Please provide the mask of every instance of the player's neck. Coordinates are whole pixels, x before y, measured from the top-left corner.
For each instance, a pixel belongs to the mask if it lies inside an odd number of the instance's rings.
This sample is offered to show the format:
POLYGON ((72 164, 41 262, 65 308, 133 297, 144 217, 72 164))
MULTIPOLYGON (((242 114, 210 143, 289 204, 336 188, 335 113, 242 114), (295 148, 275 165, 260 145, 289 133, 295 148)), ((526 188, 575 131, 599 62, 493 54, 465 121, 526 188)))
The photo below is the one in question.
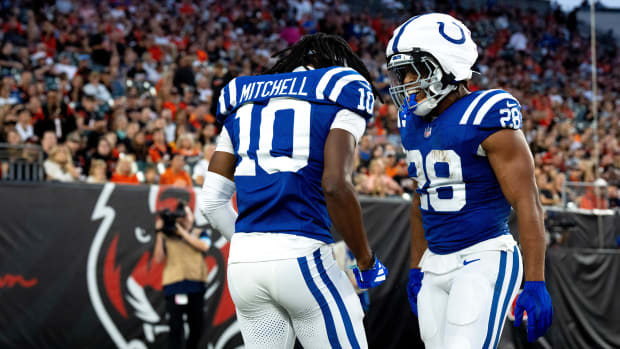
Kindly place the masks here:
POLYGON ((465 85, 459 84, 457 89, 452 92, 445 97, 434 111, 435 117, 440 115, 455 102, 461 98, 469 94, 470 92, 465 85))

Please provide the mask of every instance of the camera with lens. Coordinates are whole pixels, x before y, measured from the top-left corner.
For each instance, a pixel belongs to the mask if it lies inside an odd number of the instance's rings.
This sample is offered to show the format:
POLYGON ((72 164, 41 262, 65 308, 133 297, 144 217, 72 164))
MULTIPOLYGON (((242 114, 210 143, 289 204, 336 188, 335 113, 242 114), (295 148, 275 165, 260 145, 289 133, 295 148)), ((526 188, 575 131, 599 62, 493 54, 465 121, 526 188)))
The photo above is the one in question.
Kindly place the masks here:
POLYGON ((566 244, 572 230, 577 225, 570 216, 548 211, 547 216, 545 220, 545 228, 549 235, 549 246, 558 245, 564 245, 566 244))
POLYGON ((177 228, 176 226, 178 218, 183 218, 186 216, 185 207, 185 202, 179 201, 176 208, 173 210, 166 208, 157 212, 164 224, 161 230, 167 237, 175 237, 179 236, 176 233, 177 228))

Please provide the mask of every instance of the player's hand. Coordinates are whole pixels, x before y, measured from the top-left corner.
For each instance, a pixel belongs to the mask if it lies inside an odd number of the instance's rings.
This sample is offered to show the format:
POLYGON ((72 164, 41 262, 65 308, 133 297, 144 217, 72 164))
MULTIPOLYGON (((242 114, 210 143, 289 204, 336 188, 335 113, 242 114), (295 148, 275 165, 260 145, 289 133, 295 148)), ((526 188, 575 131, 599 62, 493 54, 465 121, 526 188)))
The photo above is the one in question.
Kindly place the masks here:
POLYGON ((417 296, 420 290, 422 285, 423 273, 420 268, 411 268, 409 274, 409 280, 407 286, 407 293, 409 302, 413 313, 418 316, 417 300, 417 296))
POLYGON ((357 284, 360 289, 366 289, 375 287, 385 282, 388 273, 388 269, 373 255, 373 266, 369 269, 364 270, 360 270, 358 266, 353 267, 353 272, 355 276, 357 284))
POLYGON ((164 226, 164 223, 162 219, 158 214, 155 218, 155 230, 157 231, 161 230, 164 226))
POLYGON ((553 311, 552 302, 544 281, 526 281, 522 293, 518 296, 515 307, 515 321, 514 326, 519 328, 523 319, 523 311, 526 311, 528 316, 527 321, 528 342, 533 342, 539 337, 545 334, 552 322, 553 316, 553 311))

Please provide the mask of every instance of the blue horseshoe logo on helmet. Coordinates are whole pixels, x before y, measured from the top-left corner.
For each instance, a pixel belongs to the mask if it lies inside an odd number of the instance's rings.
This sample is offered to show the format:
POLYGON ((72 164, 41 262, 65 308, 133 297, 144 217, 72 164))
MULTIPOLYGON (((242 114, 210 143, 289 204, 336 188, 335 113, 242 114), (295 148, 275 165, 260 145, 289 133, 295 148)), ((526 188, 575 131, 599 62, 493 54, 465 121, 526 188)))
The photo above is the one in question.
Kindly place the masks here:
POLYGON ((452 22, 460 31, 461 33, 461 38, 459 39, 455 39, 450 37, 444 32, 444 28, 445 24, 442 22, 437 22, 439 25, 439 32, 444 38, 452 43, 460 45, 461 44, 465 43, 466 39, 463 29, 456 23, 452 22))

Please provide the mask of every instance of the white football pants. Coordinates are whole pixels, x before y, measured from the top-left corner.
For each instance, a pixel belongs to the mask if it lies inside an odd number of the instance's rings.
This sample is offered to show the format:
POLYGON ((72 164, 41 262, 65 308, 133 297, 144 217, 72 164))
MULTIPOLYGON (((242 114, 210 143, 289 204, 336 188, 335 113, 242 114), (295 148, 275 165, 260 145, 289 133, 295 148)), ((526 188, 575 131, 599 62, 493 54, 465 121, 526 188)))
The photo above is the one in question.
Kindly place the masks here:
POLYGON ((236 263, 228 265, 228 283, 231 295, 236 307, 237 318, 239 322, 245 347, 251 349, 293 348, 296 335, 304 348, 368 348, 362 320, 364 316, 359 299, 345 273, 337 266, 329 246, 324 246, 307 256, 298 258, 248 263, 236 263))
POLYGON ((507 312, 517 294, 521 284, 523 270, 520 252, 516 245, 510 250, 488 250, 462 254, 458 252, 447 255, 432 255, 433 264, 441 269, 452 264, 457 268, 443 274, 425 270, 420 291, 418 295, 418 308, 420 333, 427 349, 484 349, 497 347, 507 312))

